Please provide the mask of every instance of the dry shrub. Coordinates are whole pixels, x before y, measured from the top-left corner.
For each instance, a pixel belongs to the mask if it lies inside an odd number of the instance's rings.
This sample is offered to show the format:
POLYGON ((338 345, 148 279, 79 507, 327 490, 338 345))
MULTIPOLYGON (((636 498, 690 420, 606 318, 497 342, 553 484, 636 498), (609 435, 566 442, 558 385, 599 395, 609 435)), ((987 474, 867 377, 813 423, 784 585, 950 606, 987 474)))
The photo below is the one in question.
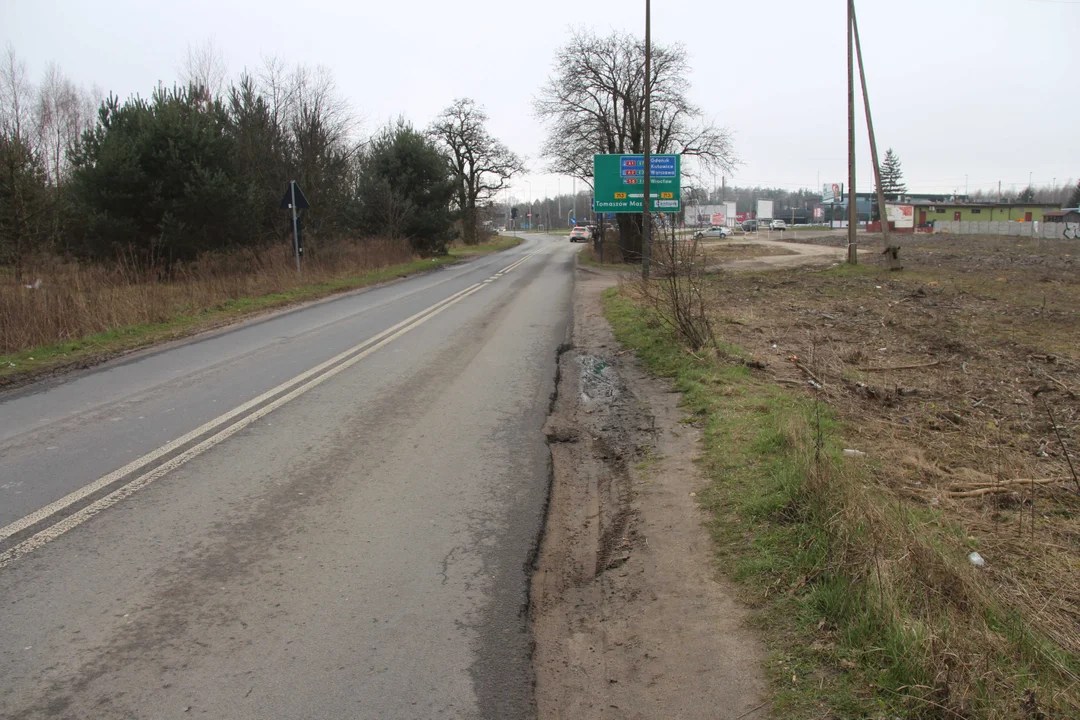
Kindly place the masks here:
MULTIPOLYGON (((176 265, 167 270, 162 267, 140 268, 120 258, 114 265, 87 265, 51 257, 37 258, 25 271, 29 283, 40 279, 40 286, 31 289, 15 282, 12 276, 0 273, 0 353, 9 353, 59 342, 68 341, 127 326, 162 323, 183 314, 193 314, 220 306, 228 301, 292 290, 300 286, 291 246, 284 245, 208 253, 189 264, 176 265)), ((406 240, 379 239, 347 240, 337 239, 314 242, 306 251, 303 269, 303 285, 311 285, 354 277, 416 259, 406 240)))
POLYGON ((600 249, 595 241, 582 251, 582 257, 592 262, 607 264, 623 264, 625 261, 619 244, 617 230, 606 228, 605 230, 602 250, 602 254, 598 251, 600 249))
POLYGON ((705 272, 706 259, 699 240, 689 236, 678 236, 672 227, 669 236, 654 237, 652 245, 652 280, 636 283, 637 296, 693 350, 718 347, 708 311, 711 284, 707 280, 705 272))

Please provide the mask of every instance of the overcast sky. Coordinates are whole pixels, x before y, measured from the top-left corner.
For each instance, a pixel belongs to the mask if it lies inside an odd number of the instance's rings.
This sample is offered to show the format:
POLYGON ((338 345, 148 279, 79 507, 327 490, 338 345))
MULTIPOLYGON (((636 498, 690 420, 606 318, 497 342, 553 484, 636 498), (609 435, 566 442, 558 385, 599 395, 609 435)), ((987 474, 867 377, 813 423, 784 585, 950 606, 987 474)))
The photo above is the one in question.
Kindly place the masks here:
MULTIPOLYGON (((532 175, 516 183, 519 197, 567 192, 571 180, 546 174, 539 152, 544 130, 532 114, 531 101, 550 74, 554 50, 566 41, 571 28, 624 29, 643 35, 645 3, 554 0, 538 3, 420 1, 173 0, 0 0, 0 41, 11 44, 36 80, 51 60, 76 82, 119 94, 149 94, 158 82, 175 81, 188 45, 212 39, 225 54, 231 73, 257 66, 264 55, 332 68, 340 89, 371 129, 400 114, 422 127, 456 97, 471 97, 486 107, 494 134, 528 159, 532 175)), ((859 20, 879 148, 893 147, 901 158, 909 190, 927 192, 1026 186, 1030 174, 1037 185, 1080 178, 1080 0, 859 0, 859 20)), ((653 42, 685 44, 693 67, 691 97, 709 117, 733 130, 742 165, 728 183, 796 188, 846 180, 846 75, 843 2, 788 0, 722 3, 711 0, 653 0, 653 42)), ((860 105, 859 190, 873 189, 860 105)))

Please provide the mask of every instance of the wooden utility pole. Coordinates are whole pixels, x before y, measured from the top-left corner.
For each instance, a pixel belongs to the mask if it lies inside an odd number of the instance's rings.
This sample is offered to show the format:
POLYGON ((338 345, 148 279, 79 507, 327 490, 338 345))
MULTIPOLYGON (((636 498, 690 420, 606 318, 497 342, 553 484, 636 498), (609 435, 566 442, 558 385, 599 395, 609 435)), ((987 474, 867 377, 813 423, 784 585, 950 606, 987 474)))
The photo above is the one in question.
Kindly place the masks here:
POLYGON ((858 264, 858 257, 856 231, 857 219, 857 204, 855 158, 855 123, 854 100, 854 67, 853 42, 854 0, 848 0, 847 17, 847 50, 848 72, 848 139, 849 161, 848 184, 848 263, 853 264, 858 264))
POLYGON ((651 238, 652 240, 650 207, 651 163, 650 157, 651 145, 651 12, 650 0, 645 0, 645 85, 644 100, 645 104, 644 115, 644 150, 643 219, 644 225, 642 243, 642 275, 645 280, 649 278, 651 255, 651 238))
POLYGON ((868 132, 876 185, 876 191, 884 245, 889 247, 889 231, 886 204, 881 179, 880 167, 879 163, 868 95, 860 41, 857 24, 857 19, 854 7, 854 0, 850 0, 851 6, 852 27, 857 57, 868 132))

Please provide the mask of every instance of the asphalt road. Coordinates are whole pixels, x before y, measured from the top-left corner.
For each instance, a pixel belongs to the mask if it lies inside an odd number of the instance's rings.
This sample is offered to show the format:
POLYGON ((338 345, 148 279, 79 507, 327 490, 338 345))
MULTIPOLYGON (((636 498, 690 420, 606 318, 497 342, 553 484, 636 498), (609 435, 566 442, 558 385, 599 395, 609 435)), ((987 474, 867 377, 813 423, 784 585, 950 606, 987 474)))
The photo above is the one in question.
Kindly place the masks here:
POLYGON ((551 463, 541 430, 554 388, 556 352, 568 329, 574 256, 567 240, 534 236, 514 250, 254 322, 0 398, 0 718, 519 718, 533 715, 530 640, 526 623, 528 565, 540 531, 551 463))

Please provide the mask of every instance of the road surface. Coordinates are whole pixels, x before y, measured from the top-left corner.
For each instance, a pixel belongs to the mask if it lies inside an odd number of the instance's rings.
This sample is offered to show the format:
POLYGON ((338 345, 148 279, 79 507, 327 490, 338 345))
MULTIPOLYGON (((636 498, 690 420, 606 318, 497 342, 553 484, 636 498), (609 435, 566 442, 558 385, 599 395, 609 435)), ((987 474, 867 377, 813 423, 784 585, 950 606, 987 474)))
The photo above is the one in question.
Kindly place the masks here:
POLYGON ((528 567, 540 530, 551 468, 542 428, 554 387, 557 348, 566 336, 573 280, 573 248, 564 240, 533 236, 513 250, 167 347, 0 399, 0 718, 519 718, 533 715, 530 641, 526 621, 528 567))

